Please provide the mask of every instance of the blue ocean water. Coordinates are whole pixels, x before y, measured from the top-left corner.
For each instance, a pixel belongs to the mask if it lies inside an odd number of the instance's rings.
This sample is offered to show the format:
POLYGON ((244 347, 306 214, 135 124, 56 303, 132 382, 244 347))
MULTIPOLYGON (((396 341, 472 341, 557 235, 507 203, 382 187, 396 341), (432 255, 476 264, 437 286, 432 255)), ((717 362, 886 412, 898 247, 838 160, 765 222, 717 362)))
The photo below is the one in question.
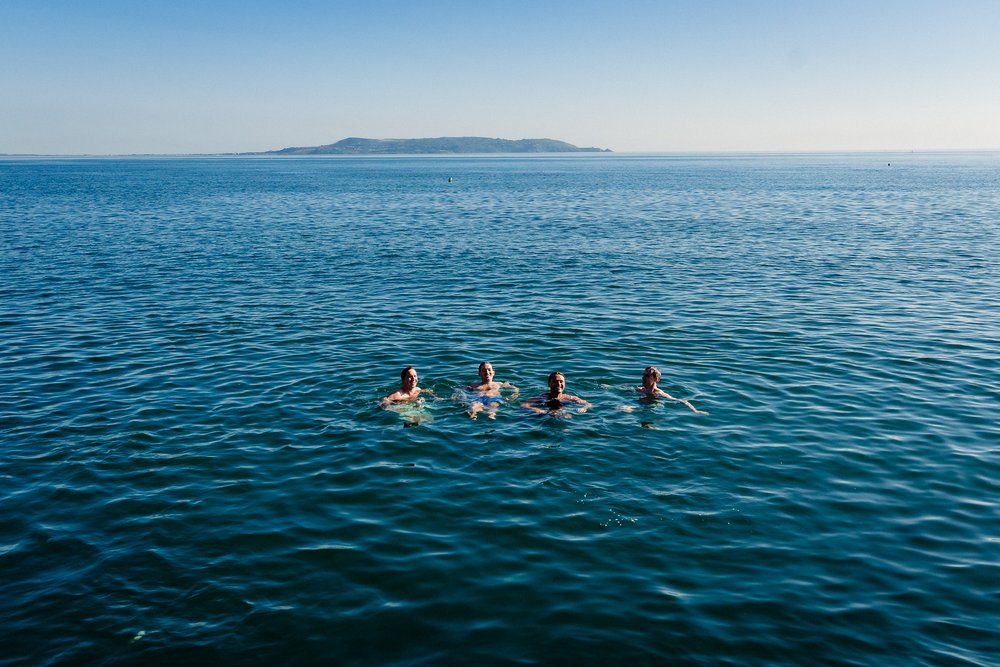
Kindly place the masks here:
POLYGON ((608 155, 505 157, 0 159, 0 664, 651 664, 998 665, 1000 643, 1000 154, 713 156, 608 155), (452 394, 471 382, 485 359, 526 397, 544 392, 547 373, 558 369, 593 409, 567 418, 535 415, 514 403, 473 421, 452 394), (411 363, 440 400, 425 400, 418 424, 377 404, 411 363), (661 388, 711 414, 700 416, 673 402, 639 403, 630 389, 650 363, 664 371, 661 388))

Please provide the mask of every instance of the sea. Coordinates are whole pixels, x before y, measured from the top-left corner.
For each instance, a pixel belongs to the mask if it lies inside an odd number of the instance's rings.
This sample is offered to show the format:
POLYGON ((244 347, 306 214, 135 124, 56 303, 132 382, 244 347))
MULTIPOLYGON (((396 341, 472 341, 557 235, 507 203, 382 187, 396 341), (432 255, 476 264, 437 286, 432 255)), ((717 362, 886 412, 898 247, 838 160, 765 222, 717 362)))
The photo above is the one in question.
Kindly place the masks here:
POLYGON ((999 665, 1000 644, 1000 152, 705 155, 569 154, 498 156, 0 158, 0 665, 999 665), (524 407, 556 370, 591 408, 532 411, 524 407), (469 389, 483 360, 492 362, 507 401, 471 418, 469 389), (412 405, 382 406, 410 365, 426 393, 412 405), (635 389, 650 364, 663 372, 659 387, 681 401, 640 401, 635 389))

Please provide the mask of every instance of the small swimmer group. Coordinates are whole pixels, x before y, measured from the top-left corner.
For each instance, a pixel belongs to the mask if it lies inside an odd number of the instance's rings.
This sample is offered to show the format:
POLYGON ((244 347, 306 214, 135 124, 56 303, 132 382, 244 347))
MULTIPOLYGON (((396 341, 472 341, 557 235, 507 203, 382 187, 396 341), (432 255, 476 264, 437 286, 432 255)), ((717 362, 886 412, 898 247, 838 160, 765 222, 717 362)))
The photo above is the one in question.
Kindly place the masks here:
MULTIPOLYGON (((472 393, 464 395, 469 407, 467 414, 475 420, 479 413, 484 413, 490 419, 495 419, 498 407, 506 402, 513 403, 519 395, 519 389, 510 382, 499 382, 495 380, 495 372, 491 362, 482 362, 478 369, 479 381, 468 384, 467 389, 472 393), (501 394, 502 390, 509 390, 508 397, 501 394)), ((548 391, 523 402, 521 406, 539 414, 560 413, 571 404, 578 406, 575 412, 583 414, 593 405, 581 397, 565 393, 567 377, 560 372, 553 372, 547 377, 548 391)), ((418 373, 414 367, 408 365, 401 373, 401 388, 383 398, 381 404, 385 406, 396 403, 408 403, 418 400, 422 394, 437 398, 432 391, 418 387, 418 373)), ((652 400, 660 398, 682 403, 697 414, 709 414, 695 408, 689 401, 674 397, 657 386, 662 376, 657 367, 649 366, 643 371, 642 384, 634 389, 642 398, 652 400)), ((632 412, 633 406, 621 406, 620 410, 632 412)), ((453 399, 460 400, 464 397, 457 392, 453 399)))
MULTIPOLYGON (((469 409, 467 413, 471 418, 476 419, 479 413, 485 411, 488 418, 495 419, 498 407, 506 401, 514 402, 520 390, 510 382, 498 382, 494 380, 495 372, 490 362, 482 362, 477 370, 481 381, 471 383, 468 388, 473 394, 468 397, 469 409), (512 390, 507 399, 500 393, 503 389, 512 390)), ((401 373, 401 388, 382 399, 382 406, 394 403, 407 403, 415 401, 423 394, 438 398, 431 390, 418 387, 418 373, 414 367, 408 365, 401 373)), ((463 398, 457 394, 452 398, 459 399, 463 398)))

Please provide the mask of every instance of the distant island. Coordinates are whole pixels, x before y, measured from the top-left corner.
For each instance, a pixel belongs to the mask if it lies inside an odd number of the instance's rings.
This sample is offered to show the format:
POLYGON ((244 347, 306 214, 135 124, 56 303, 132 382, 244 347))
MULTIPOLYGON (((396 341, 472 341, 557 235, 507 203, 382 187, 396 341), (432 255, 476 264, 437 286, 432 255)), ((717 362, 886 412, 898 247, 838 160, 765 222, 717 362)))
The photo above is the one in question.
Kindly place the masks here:
POLYGON ((351 137, 332 144, 312 147, 292 147, 257 153, 255 155, 369 155, 392 154, 448 154, 471 153, 541 153, 564 152, 611 152, 610 149, 592 148, 581 148, 565 142, 549 139, 527 139, 513 140, 479 137, 453 137, 402 139, 373 139, 351 137))

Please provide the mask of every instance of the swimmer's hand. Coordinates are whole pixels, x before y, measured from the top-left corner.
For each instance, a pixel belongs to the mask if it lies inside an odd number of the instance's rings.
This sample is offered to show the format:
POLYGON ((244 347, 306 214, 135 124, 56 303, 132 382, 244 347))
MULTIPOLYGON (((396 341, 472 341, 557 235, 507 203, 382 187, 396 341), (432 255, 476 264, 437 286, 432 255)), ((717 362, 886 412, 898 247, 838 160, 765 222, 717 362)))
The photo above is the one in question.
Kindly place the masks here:
POLYGON ((685 400, 681 399, 674 399, 677 401, 684 404, 696 414, 707 415, 709 412, 701 411, 696 408, 689 402, 685 400))
POLYGON ((709 412, 701 411, 696 408, 689 402, 685 400, 681 399, 673 399, 684 404, 695 413, 698 414, 707 415, 709 412))

